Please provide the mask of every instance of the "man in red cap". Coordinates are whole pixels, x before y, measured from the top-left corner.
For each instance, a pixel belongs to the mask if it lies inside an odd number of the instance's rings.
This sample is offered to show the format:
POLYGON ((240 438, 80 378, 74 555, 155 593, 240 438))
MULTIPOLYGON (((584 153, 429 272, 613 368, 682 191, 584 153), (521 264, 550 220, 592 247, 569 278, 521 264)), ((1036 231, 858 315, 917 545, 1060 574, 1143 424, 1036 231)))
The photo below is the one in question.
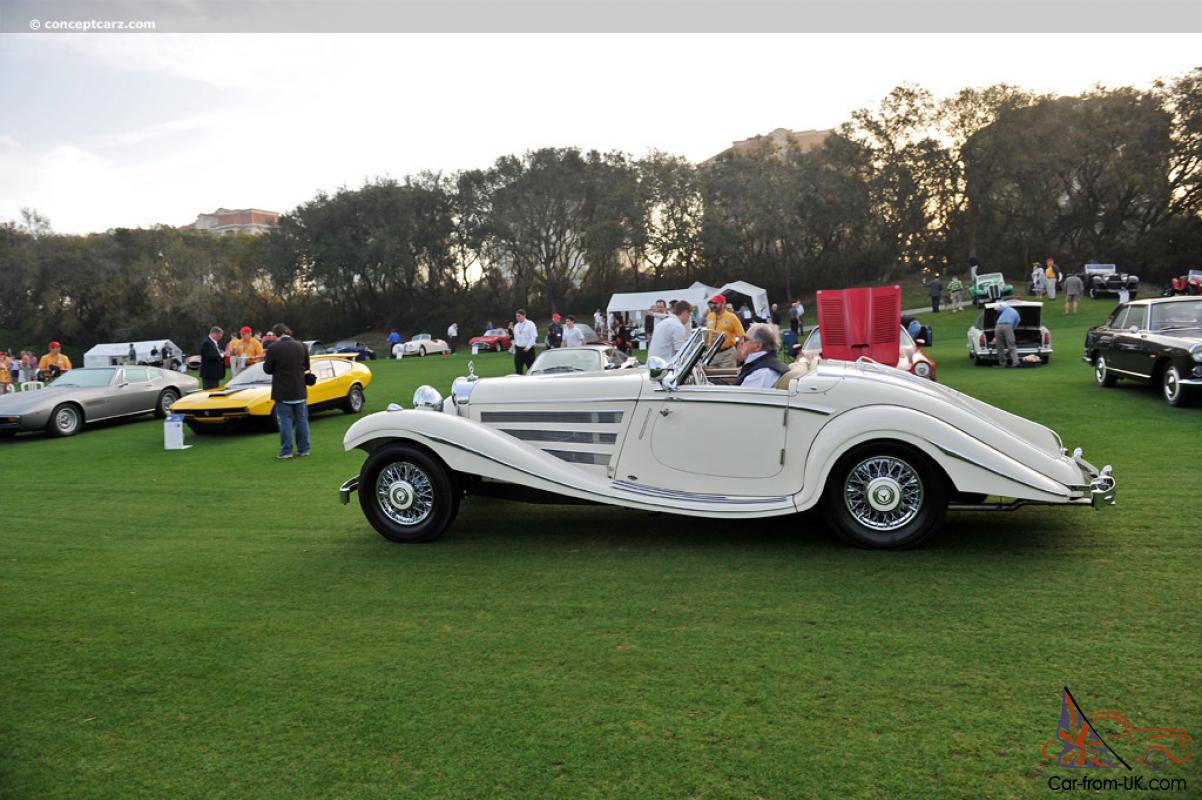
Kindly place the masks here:
POLYGON ((726 335, 719 351, 715 355, 709 366, 717 368, 737 368, 736 349, 739 339, 745 335, 745 331, 737 316, 728 309, 724 295, 718 294, 708 300, 709 311, 706 317, 706 345, 708 349, 718 332, 726 335))
POLYGON ((548 349, 561 347, 563 340, 563 327, 561 323, 561 316, 557 313, 552 314, 551 322, 548 327, 546 342, 548 349))
POLYGON ((55 378, 72 369, 71 361, 67 356, 61 353, 61 344, 57 341, 50 341, 49 346, 49 353, 42 356, 38 364, 38 370, 43 381, 55 378))
POLYGON ((265 352, 261 342, 253 336, 252 329, 248 326, 244 326, 239 330, 240 338, 231 340, 230 355, 231 378, 235 376, 249 366, 263 359, 265 352))

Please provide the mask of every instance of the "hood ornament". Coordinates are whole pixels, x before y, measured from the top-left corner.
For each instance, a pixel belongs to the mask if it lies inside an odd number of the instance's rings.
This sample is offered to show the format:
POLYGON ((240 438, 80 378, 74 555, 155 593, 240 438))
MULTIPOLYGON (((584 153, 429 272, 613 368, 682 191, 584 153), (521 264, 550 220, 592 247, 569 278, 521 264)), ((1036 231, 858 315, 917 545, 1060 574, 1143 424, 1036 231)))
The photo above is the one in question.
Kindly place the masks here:
POLYGON ((474 361, 469 360, 468 365, 468 374, 467 379, 471 381, 478 380, 478 376, 476 376, 474 368, 474 361))

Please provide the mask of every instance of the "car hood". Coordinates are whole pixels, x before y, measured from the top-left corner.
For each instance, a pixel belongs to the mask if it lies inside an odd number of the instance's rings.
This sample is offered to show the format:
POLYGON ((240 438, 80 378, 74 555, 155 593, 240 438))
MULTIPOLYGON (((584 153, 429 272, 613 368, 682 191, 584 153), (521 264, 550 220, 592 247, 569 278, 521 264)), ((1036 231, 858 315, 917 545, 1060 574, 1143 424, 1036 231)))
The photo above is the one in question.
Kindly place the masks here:
POLYGON ((1202 343, 1202 328, 1177 331, 1150 333, 1147 338, 1163 345, 1190 348, 1202 343))
POLYGON ((224 388, 213 390, 204 390, 192 393, 181 399, 172 406, 173 410, 184 410, 198 408, 240 407, 270 399, 271 387, 267 385, 257 385, 244 387, 224 388))
POLYGON ((77 396, 74 390, 47 388, 39 390, 0 395, 0 416, 27 414, 47 408, 66 398, 77 396))

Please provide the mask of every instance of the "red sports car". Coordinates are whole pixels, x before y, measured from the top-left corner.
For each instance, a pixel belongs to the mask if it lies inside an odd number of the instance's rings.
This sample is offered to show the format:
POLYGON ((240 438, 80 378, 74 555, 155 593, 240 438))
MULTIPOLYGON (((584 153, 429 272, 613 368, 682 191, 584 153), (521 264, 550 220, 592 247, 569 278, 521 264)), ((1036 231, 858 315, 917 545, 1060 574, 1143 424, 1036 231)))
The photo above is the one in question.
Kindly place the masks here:
MULTIPOLYGON (((926 355, 907 331, 899 326, 899 359, 896 367, 920 377, 936 381, 936 362, 926 355)), ((814 327, 798 353, 797 359, 809 361, 821 354, 821 336, 819 328, 814 327)))
POLYGON ((469 346, 478 345, 481 350, 494 350, 499 352, 510 348, 512 341, 510 336, 507 330, 499 328, 488 329, 482 336, 474 337, 468 341, 469 346))

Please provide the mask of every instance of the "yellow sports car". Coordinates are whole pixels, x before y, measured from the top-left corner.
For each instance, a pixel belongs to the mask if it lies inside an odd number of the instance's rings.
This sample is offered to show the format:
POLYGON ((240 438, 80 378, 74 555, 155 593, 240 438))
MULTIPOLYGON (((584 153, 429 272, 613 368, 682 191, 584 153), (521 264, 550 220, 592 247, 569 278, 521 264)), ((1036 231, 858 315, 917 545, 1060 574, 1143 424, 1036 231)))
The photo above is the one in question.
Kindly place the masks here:
MULTIPOLYGON (((196 432, 227 429, 235 425, 253 423, 273 428, 278 427, 271 395, 271 376, 264 371, 262 362, 249 367, 220 389, 195 392, 175 402, 171 407, 172 413, 184 414, 185 422, 196 432)), ((337 407, 349 414, 358 414, 365 407, 364 389, 373 380, 369 367, 351 360, 355 354, 311 356, 311 371, 316 377, 316 383, 308 388, 307 404, 310 414, 337 407)))

